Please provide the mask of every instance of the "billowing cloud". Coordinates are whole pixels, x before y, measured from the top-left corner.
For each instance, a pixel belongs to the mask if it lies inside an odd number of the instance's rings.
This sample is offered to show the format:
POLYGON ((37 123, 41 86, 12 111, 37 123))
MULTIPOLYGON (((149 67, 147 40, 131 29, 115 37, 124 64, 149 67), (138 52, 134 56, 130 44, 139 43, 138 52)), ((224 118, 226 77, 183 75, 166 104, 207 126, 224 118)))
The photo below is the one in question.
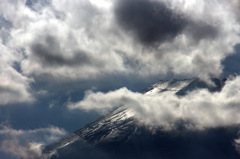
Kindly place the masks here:
POLYGON ((209 2, 204 0, 189 1, 185 0, 181 1, 173 0, 169 1, 163 0, 138 0, 124 1, 116 0, 112 1, 106 0, 84 0, 76 1, 58 0, 46 1, 30 0, 26 1, 22 0, 9 1, 3 0, 0 6, 0 20, 1 26, 0 30, 1 48, 1 66, 1 76, 12 83, 1 87, 6 91, 2 97, 2 105, 13 103, 33 101, 34 97, 31 91, 31 84, 37 80, 42 80, 48 83, 57 81, 78 82, 109 79, 114 76, 125 78, 146 79, 174 77, 199 77, 205 79, 211 76, 219 76, 223 70, 222 61, 234 52, 234 46, 240 42, 240 27, 236 10, 238 2, 222 0, 209 2), (16 94, 20 94, 20 98, 15 98, 16 94))
POLYGON ((1 16, 12 26, 9 31, 9 37, 4 46, 12 49, 23 55, 23 58, 19 61, 22 74, 28 76, 45 78, 52 77, 59 80, 63 79, 68 80, 72 79, 83 80, 94 79, 107 76, 114 74, 134 76, 141 78, 146 78, 160 76, 165 77, 171 73, 176 77, 190 77, 197 76, 202 78, 206 78, 211 75, 218 76, 222 73, 222 68, 221 64, 222 60, 232 53, 235 45, 240 42, 239 37, 240 28, 232 4, 224 0, 220 1, 179 1, 173 0, 169 1, 161 0, 119 1, 121 0, 110 1, 106 0, 98 1, 93 0, 69 1, 64 0, 47 2, 33 1, 22 1, 20 0, 15 2, 3 1, 1 8, 10 8, 5 12, 1 12, 1 16))
POLYGON ((4 137, 5 136, 4 140, 1 141, 1 145, 0 150, 5 153, 8 154, 13 157, 27 159, 47 159, 48 156, 42 154, 42 150, 43 146, 52 142, 67 134, 67 132, 63 129, 61 129, 57 127, 51 126, 47 128, 42 128, 30 130, 18 130, 2 125, 1 126, 0 133, 0 137, 4 137))
POLYGON ((21 59, 14 50, 12 50, 4 45, 2 40, 0 39, 0 68, 0 76, 1 80, 0 85, 0 106, 9 104, 18 103, 26 103, 34 101, 34 97, 31 94, 31 90, 30 85, 34 80, 28 77, 23 75, 19 72, 17 70, 15 67, 20 58, 21 59))
POLYGON ((126 88, 122 88, 118 90, 105 93, 99 92, 93 93, 95 92, 88 91, 82 101, 75 103, 69 103, 68 106, 71 109, 95 110, 101 112, 101 113, 114 107, 124 106, 133 111, 136 117, 143 123, 150 125, 163 127, 165 129, 174 129, 177 123, 182 122, 187 129, 195 129, 212 128, 224 126, 229 126, 237 124, 240 124, 240 103, 239 101, 240 89, 239 85, 240 77, 236 77, 235 79, 229 79, 220 92, 210 92, 206 89, 195 90, 184 96, 179 96, 167 93, 151 95, 132 92, 126 88))

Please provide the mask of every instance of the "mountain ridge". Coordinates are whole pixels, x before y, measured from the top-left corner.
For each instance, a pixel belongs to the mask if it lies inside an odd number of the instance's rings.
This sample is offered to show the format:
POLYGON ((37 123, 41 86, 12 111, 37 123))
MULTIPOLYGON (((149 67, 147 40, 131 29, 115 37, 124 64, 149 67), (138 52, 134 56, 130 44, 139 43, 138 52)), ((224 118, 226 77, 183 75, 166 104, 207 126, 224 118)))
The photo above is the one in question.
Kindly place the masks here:
MULTIPOLYGON (((91 123, 58 141, 45 147, 44 152, 45 154, 49 154, 53 152, 58 152, 50 158, 52 159, 73 158, 92 158, 96 159, 125 158, 152 158, 150 159, 159 158, 174 158, 178 159, 187 158, 212 158, 217 155, 221 159, 229 158, 240 158, 233 145, 230 141, 236 137, 238 126, 233 126, 230 128, 218 128, 208 129, 200 132, 194 131, 186 131, 180 126, 177 130, 170 132, 163 131, 160 129, 155 129, 153 130, 145 125, 139 124, 137 120, 134 116, 134 112, 124 107, 120 107, 96 121, 91 123), (219 143, 224 143, 225 149, 221 150, 220 157, 218 153, 218 149, 222 149, 219 143), (210 144, 214 149, 211 151, 206 149, 210 144), (200 148, 192 148, 197 145, 200 148), (216 139, 211 142, 211 138, 216 139), (177 150, 173 147, 177 145, 177 150), (207 155, 202 152, 208 152, 207 155), (182 146, 183 143, 187 146, 182 146)), ((179 96, 183 96, 188 92, 200 88, 205 88, 212 92, 221 90, 226 80, 212 79, 215 84, 215 87, 210 87, 204 82, 199 79, 187 79, 185 80, 179 80, 161 81, 143 90, 142 93, 148 95, 175 94, 179 96)))

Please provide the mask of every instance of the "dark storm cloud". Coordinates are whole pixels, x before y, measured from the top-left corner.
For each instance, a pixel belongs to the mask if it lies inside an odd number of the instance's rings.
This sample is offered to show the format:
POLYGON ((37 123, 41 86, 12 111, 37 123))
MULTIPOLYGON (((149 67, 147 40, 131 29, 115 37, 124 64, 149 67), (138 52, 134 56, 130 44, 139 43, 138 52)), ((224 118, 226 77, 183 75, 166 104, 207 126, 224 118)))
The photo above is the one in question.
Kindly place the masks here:
POLYGON ((186 24, 186 20, 179 14, 175 13, 164 4, 160 2, 151 2, 148 0, 118 0, 115 6, 115 11, 114 11, 116 19, 119 25, 128 32, 132 32, 137 39, 142 42, 146 44, 150 44, 157 43, 173 38, 180 33, 186 24))
POLYGON ((201 22, 195 23, 197 22, 191 22, 189 21, 188 25, 185 30, 188 34, 189 33, 193 40, 194 38, 195 42, 198 42, 203 39, 203 40, 206 39, 213 39, 217 37, 219 33, 219 32, 218 28, 212 25, 208 24, 204 23, 206 22, 201 22))
POLYGON ((62 51, 58 40, 52 36, 49 35, 45 37, 44 43, 42 43, 36 42, 31 45, 31 50, 34 54, 34 56, 44 64, 49 65, 58 65, 56 66, 63 65, 72 66, 77 65, 81 66, 82 65, 94 64, 98 65, 99 64, 100 66, 100 62, 97 62, 97 60, 95 60, 87 55, 84 51, 76 51, 71 58, 63 54, 67 54, 62 51))

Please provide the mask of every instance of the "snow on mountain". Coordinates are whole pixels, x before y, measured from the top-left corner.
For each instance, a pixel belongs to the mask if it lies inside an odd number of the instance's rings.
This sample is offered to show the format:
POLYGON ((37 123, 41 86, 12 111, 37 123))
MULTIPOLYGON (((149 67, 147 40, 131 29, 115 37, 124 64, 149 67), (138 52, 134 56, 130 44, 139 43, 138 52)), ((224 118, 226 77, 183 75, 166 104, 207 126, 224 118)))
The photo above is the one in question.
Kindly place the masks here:
POLYGON ((187 80, 175 80, 165 81, 161 81, 149 87, 145 90, 142 92, 147 95, 152 95, 152 96, 156 95, 169 94, 174 94, 181 90, 188 85, 193 81, 194 81, 194 79, 191 79, 187 80))
MULTIPOLYGON (((232 141, 236 135, 237 129, 235 126, 230 129, 221 128, 211 129, 200 132, 191 132, 182 130, 180 126, 175 132, 166 132, 159 130, 152 130, 144 125, 138 124, 137 120, 134 116, 134 111, 125 107, 120 107, 98 120, 78 130, 66 137, 52 144, 45 147, 44 152, 45 154, 49 154, 53 152, 57 152, 51 159, 57 158, 61 159, 66 158, 92 158, 96 159, 121 158, 164 158, 168 159, 173 158, 182 158, 186 159, 195 158, 221 158, 225 159, 230 158, 238 158, 240 157, 233 146, 232 141)), ((206 88, 212 91, 220 91, 224 84, 224 80, 212 79, 216 86, 209 86, 198 79, 189 79, 187 80, 179 80, 161 81, 145 89, 142 93, 148 96, 160 96, 163 94, 174 94, 182 96, 188 92, 198 88, 206 88)))

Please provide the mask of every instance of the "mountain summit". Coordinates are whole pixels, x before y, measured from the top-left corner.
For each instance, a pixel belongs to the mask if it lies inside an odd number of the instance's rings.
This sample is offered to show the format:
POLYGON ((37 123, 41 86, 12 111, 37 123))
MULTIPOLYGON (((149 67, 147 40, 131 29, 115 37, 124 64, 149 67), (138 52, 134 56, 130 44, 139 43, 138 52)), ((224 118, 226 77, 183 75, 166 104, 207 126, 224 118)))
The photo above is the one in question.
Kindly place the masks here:
MULTIPOLYGON (((236 137, 238 130, 237 126, 210 128, 199 131, 200 130, 187 130, 182 127, 180 122, 178 127, 174 130, 170 131, 165 131, 157 127, 153 127, 139 123, 134 111, 123 106, 116 109, 100 119, 82 128, 52 144, 49 145, 44 148, 44 154, 52 154, 51 159, 116 159, 169 159, 210 159, 214 158, 221 159, 236 159, 240 157, 235 148, 233 142, 236 137)), ((226 80, 212 79, 215 86, 210 86, 198 79, 190 79, 186 80, 177 80, 161 81, 143 90, 142 93, 150 96, 161 95, 175 94, 178 96, 183 96, 187 93, 200 88, 205 88, 212 92, 220 91, 224 85, 225 81, 226 80)))

